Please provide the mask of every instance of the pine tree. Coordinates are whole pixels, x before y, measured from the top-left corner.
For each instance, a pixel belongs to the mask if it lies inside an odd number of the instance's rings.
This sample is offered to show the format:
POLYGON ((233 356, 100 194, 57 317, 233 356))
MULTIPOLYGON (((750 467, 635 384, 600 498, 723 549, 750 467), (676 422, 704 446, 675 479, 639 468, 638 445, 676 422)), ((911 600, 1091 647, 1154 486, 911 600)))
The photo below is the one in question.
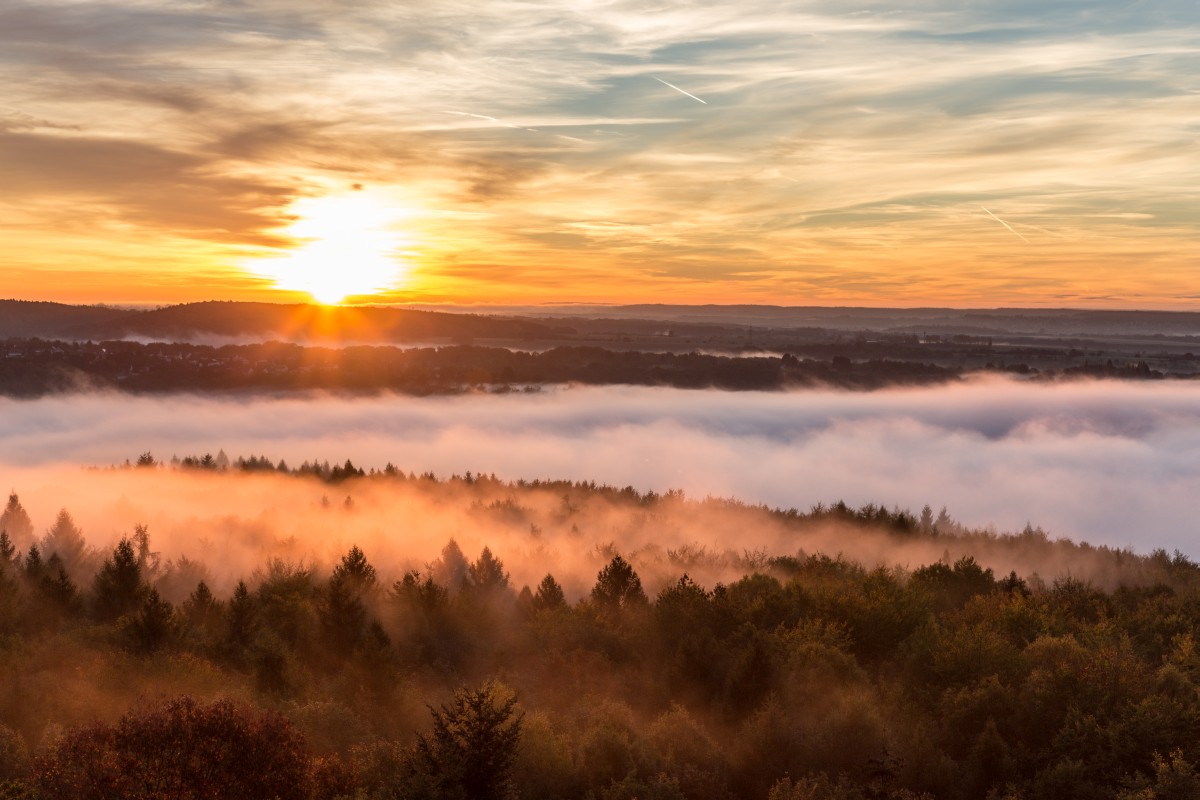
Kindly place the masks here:
POLYGON ((533 599, 534 609, 541 610, 565 607, 565 594, 560 584, 555 580, 551 574, 547 574, 540 583, 533 599))
POLYGON ((470 566, 457 542, 452 538, 442 550, 440 558, 427 568, 434 581, 442 586, 452 594, 456 594, 466 584, 469 574, 470 566))
POLYGON ((367 560, 363 552, 358 546, 354 545, 335 567, 331 579, 344 582, 356 591, 365 592, 374 588, 377 579, 376 570, 367 560))
POLYGON ((100 621, 111 621, 136 609, 141 603, 145 590, 141 569, 132 542, 127 538, 122 538, 95 578, 93 590, 95 615, 100 621))
POLYGON ((237 658, 253 643, 258 630, 257 609, 244 581, 238 582, 228 607, 225 641, 226 648, 237 658))
POLYGON ((41 543, 42 553, 49 555, 58 554, 68 572, 77 577, 82 573, 87 573, 88 552, 83 534, 65 508, 60 510, 54 525, 48 530, 41 543))
POLYGON ((429 736, 419 735, 416 747, 416 768, 430 781, 436 797, 462 797, 474 800, 505 800, 516 795, 510 777, 520 739, 522 715, 513 718, 516 701, 513 697, 501 701, 495 684, 489 683, 476 690, 458 690, 449 706, 444 705, 438 710, 430 707, 434 728, 429 736))
POLYGON ((497 591, 507 588, 509 583, 509 577, 503 570, 503 565, 501 561, 495 558, 489 548, 485 546, 476 562, 470 566, 469 571, 472 586, 478 590, 485 593, 497 591))
POLYGON ((7 570, 8 567, 16 564, 19 559, 15 547, 12 543, 6 529, 0 529, 0 571, 7 570))
POLYGON ((24 546, 32 542, 34 535, 34 526, 28 514, 21 504, 16 493, 12 492, 9 496, 6 507, 0 515, 0 528, 8 533, 15 546, 24 546))
POLYGON ((633 606, 643 606, 647 604, 647 599, 641 585, 640 579, 629 563, 619 555, 615 555, 611 561, 598 573, 597 580, 591 594, 593 601, 604 610, 612 611, 633 606))
POLYGON ((135 649, 150 652, 158 649, 168 642, 174 632, 174 614, 172 606, 161 598, 157 591, 151 587, 146 593, 139 609, 132 619, 128 631, 130 642, 135 649))

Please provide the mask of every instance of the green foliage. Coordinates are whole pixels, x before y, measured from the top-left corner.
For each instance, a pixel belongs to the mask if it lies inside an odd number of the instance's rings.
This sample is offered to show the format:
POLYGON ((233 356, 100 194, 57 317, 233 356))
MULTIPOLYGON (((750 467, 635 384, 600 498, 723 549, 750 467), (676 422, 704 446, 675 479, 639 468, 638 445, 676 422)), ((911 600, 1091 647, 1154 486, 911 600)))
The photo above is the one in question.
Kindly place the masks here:
MULTIPOLYGON (((0 559, 0 760, 0 797, 161 797, 134 785, 165 763, 155 741, 191 748, 201 711, 136 710, 131 717, 160 715, 154 736, 122 738, 122 724, 78 727, 86 719, 111 719, 137 697, 225 693, 286 712, 314 743, 317 757, 300 748, 290 786, 314 798, 647 798, 726 800, 737 797, 989 800, 1052 797, 1122 800, 1200 796, 1194 764, 1200 745, 1200 575, 1186 558, 1128 556, 1154 579, 1111 589, 1072 579, 1001 578, 970 557, 906 569, 870 567, 826 555, 638 551, 651 599, 630 562, 609 549, 589 598, 572 606, 553 575, 517 596, 499 557, 485 546, 473 563, 452 540, 426 569, 395 576, 354 546, 324 576, 302 563, 271 560, 220 601, 197 561, 160 561, 140 527, 80 584, 61 556, 35 544, 0 559), (518 690, 528 714, 519 716, 511 691, 494 684, 458 692, 427 721, 425 699, 493 674, 518 690), (706 588, 681 571, 697 576, 749 572, 706 588), (30 772, 26 744, 42 753, 30 772)), ((890 528, 897 536, 952 536, 930 511, 908 531, 904 517, 876 506, 860 511, 836 506, 813 515, 890 528)), ((587 523, 587 502, 581 489, 552 484, 531 488, 579 504, 553 524, 587 523)), ((229 755, 199 737, 188 769, 218 771, 229 755)), ((694 502, 630 492, 606 497, 645 509, 694 502)), ((446 486, 432 479, 412 484, 413 491, 440 493, 446 486)), ((472 475, 453 484, 484 489, 493 479, 472 475)), ((395 476, 347 477, 346 481, 403 479, 395 476)), ((243 722, 258 714, 241 705, 243 722)), ((1032 547, 1049 544, 1031 532, 1032 547)))
POLYGON ((609 563, 598 574, 596 583, 591 592, 592 601, 604 611, 612 613, 624 609, 646 606, 647 599, 642 587, 640 579, 629 563, 619 555, 615 555, 609 563))
POLYGON ((496 684, 488 683, 477 689, 457 691, 450 704, 430 709, 433 720, 432 732, 418 736, 415 763, 419 775, 425 779, 433 797, 472 800, 502 800, 515 796, 511 775, 521 734, 522 715, 514 716, 516 697, 503 698, 496 684))
POLYGON ((560 609, 566 607, 565 595, 561 585, 548 573, 540 582, 532 599, 534 608, 538 610, 560 609))
POLYGON ((4 531, 11 540, 14 546, 18 548, 26 546, 32 542, 34 534, 34 526, 28 514, 20 502, 18 495, 14 492, 9 495, 4 511, 0 515, 0 531, 4 531))
POLYGON ((488 547, 484 547, 479 558, 469 567, 470 585, 478 591, 485 594, 492 594, 507 588, 509 583, 509 576, 503 570, 503 564, 492 553, 488 547))
POLYGON ((173 607, 161 598, 156 589, 151 588, 146 592, 140 608, 129 618, 125 631, 130 647, 143 652, 153 652, 163 647, 173 640, 177 633, 177 622, 173 607))
POLYGON ((123 537, 114 549, 112 555, 104 561, 100 571, 95 577, 93 587, 93 607, 96 618, 103 622, 110 622, 136 609, 141 603, 147 590, 142 578, 142 569, 131 541, 123 537))

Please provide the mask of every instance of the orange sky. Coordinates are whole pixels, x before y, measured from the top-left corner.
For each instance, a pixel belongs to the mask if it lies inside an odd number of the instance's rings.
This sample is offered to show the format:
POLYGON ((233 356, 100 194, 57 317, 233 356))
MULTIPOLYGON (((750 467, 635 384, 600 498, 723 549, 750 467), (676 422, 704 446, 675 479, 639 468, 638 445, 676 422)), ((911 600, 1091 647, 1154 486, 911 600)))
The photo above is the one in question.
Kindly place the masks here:
POLYGON ((1192 2, 1053 4, 876 3, 860 12, 830 0, 795 3, 606 2, 357 3, 335 8, 317 0, 274 0, 249 5, 14 0, 0 9, 0 296, 73 302, 176 302, 207 299, 328 300, 446 303, 639 302, 1200 308, 1200 12, 1192 2))

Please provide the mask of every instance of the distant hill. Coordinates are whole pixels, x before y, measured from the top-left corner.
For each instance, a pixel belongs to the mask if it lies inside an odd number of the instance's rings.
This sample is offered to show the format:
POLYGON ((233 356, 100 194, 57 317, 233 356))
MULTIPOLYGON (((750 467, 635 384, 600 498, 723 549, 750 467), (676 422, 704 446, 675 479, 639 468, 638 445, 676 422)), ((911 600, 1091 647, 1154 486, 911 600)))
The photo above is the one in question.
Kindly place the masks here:
POLYGON ((997 308, 993 309, 828 307, 813 306, 641 304, 609 306, 591 305, 560 305, 515 307, 493 306, 479 307, 478 311, 541 318, 612 320, 651 320, 663 322, 729 326, 736 325, 782 329, 805 328, 848 331, 923 332, 982 335, 992 334, 1075 335, 1101 336, 1116 335, 1200 335, 1200 312, 1180 311, 997 308))
POLYGON ((545 321, 468 314, 375 307, 327 307, 310 305, 212 301, 178 305, 149 310, 139 310, 6 300, 0 303, 0 337, 36 337, 80 340, 123 339, 158 339, 172 341, 188 341, 210 339, 280 340, 321 343, 347 342, 366 343, 389 343, 496 339, 525 340, 551 338, 572 331, 545 321))
POLYGON ((0 338, 16 337, 63 338, 74 338, 72 331, 110 324, 126 317, 130 312, 126 310, 99 306, 79 306, 48 302, 13 300, 0 300, 0 338))

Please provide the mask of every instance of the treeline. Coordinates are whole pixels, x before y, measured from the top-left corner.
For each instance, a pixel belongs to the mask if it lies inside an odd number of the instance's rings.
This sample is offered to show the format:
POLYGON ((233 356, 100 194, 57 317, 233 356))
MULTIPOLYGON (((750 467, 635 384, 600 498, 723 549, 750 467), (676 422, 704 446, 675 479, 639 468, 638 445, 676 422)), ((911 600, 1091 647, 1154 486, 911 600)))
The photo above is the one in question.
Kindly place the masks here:
MULTIPOLYGON (((149 530, 139 526, 83 573, 89 555, 65 510, 48 533, 34 542, 28 515, 11 496, 0 535, 0 654, 0 798, 168 797, 701 799, 898 798, 1170 798, 1200 796, 1200 649, 1200 585, 1194 564, 1176 555, 1177 582, 1104 591, 1075 578, 1033 583, 1014 573, 998 576, 969 557, 911 569, 872 567, 825 555, 775 557, 736 580, 704 587, 685 574, 648 595, 634 559, 612 553, 586 595, 572 603, 551 573, 534 586, 514 586, 500 556, 485 547, 472 558, 451 539, 433 562, 388 581, 360 548, 352 546, 328 571, 273 558, 220 598, 200 579, 179 603, 167 602, 165 582, 182 580, 179 564, 160 564, 149 530)), ((872 516, 840 506, 820 512, 872 516)))
POLYGON ((454 393, 484 388, 509 391, 526 386, 557 383, 620 384, 740 390, 777 390, 791 387, 824 385, 853 389, 870 389, 893 385, 942 383, 957 378, 958 370, 925 363, 879 359, 855 361, 842 357, 824 361, 785 356, 743 357, 611 350, 599 347, 558 347, 541 352, 525 352, 493 347, 455 346, 408 349, 368 346, 337 348, 307 347, 276 342, 218 347, 203 345, 109 341, 94 343, 11 339, 3 344, 4 356, 0 361, 0 393, 19 397, 92 388, 113 388, 131 392, 281 390, 392 391, 420 395, 454 393))

